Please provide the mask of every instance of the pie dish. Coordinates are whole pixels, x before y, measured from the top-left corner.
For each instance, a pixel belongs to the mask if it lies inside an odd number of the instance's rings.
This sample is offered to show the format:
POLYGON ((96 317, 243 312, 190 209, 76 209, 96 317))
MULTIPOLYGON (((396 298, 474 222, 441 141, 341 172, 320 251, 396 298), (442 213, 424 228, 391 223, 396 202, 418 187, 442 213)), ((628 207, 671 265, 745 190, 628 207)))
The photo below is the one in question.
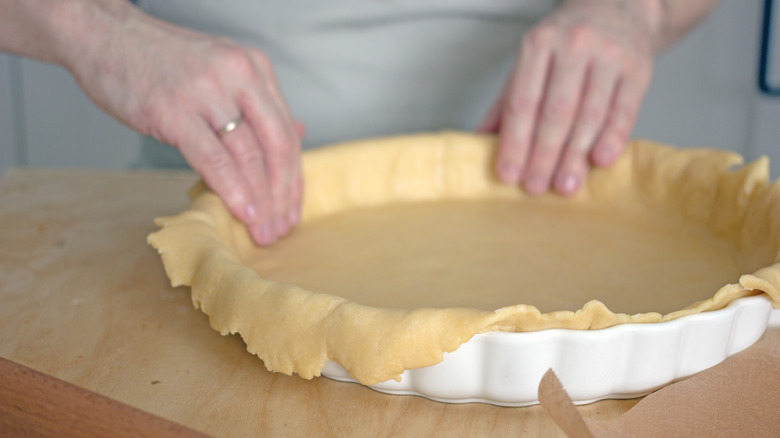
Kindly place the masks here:
MULTIPOLYGON (((771 309, 771 304, 765 295, 737 299, 721 310, 699 313, 660 323, 650 324, 622 324, 599 330, 550 329, 520 333, 494 332, 478 334, 451 353, 445 353, 443 361, 432 366, 404 371, 400 380, 390 380, 369 386, 377 391, 399 395, 416 395, 443 402, 454 403, 481 402, 504 406, 526 406, 538 403, 538 385, 545 372, 551 367, 564 384, 568 395, 577 404, 585 404, 604 399, 628 399, 645 395, 669 383, 695 374, 719 363, 729 356, 749 347, 765 332, 769 315, 780 316, 780 311, 771 309)), ((342 366, 330 361, 322 371, 322 375, 340 381, 355 382, 342 366)))
MULTIPOLYGON (((723 325, 734 325, 746 306, 765 316, 752 332, 732 334, 726 344, 744 348, 763 333, 771 305, 779 304, 780 186, 769 183, 766 158, 744 166, 738 154, 706 149, 679 149, 647 141, 633 140, 615 166, 591 172, 584 189, 570 200, 552 194, 530 199, 518 188, 500 184, 491 173, 495 137, 452 132, 375 139, 335 145, 304 153, 303 164, 307 186, 302 223, 291 235, 270 248, 255 248, 244 228, 227 211, 217 196, 201 185, 192 190, 192 206, 177 216, 157 219, 160 230, 149 236, 149 243, 158 250, 173 286, 190 285, 194 304, 209 316, 212 327, 223 334, 240 333, 250 352, 259 356, 269 370, 311 378, 324 372, 334 378, 352 379, 365 385, 392 385, 406 370, 430 369, 472 338, 477 346, 484 339, 546 339, 566 332, 565 349, 577 349, 582 335, 609 338, 611 332, 653 330, 726 314, 723 325)), ((465 389, 456 397, 430 395, 441 400, 479 400, 507 404, 526 404, 526 396, 504 399, 465 389)), ((586 401, 616 393, 610 388, 573 398, 586 401)), ((651 381, 656 387, 696 369, 683 366, 684 373, 651 381)), ((529 372, 525 378, 537 385, 539 376, 529 372)), ((401 388, 398 392, 426 393, 420 390, 401 388)), ((647 392, 646 386, 623 394, 647 392)), ((692 346, 683 343, 677 348, 686 351, 692 346)))

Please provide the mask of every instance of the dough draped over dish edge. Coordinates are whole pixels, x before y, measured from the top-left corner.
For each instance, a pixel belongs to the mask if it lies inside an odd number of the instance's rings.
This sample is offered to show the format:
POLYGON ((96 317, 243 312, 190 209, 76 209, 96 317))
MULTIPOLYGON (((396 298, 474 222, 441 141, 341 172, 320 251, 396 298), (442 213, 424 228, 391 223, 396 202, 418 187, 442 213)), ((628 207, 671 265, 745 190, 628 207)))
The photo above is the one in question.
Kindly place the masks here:
MULTIPOLYGON (((592 170, 582 191, 567 202, 642 202, 649 208, 665 209, 712 230, 715 235, 728 238, 752 266, 765 266, 741 277, 737 283, 725 285, 710 298, 671 313, 615 314, 599 301, 592 300, 575 312, 561 311, 542 314, 532 305, 520 304, 491 311, 463 308, 401 310, 366 306, 339 297, 265 279, 241 263, 240 255, 251 249, 252 242, 242 224, 234 219, 216 195, 202 185, 192 190, 192 206, 178 215, 155 220, 161 229, 148 237, 149 243, 158 250, 172 286, 190 286, 194 305, 209 316, 211 326, 223 335, 240 333, 250 352, 259 356, 269 370, 311 378, 318 375, 329 359, 340 363, 356 381, 368 385, 399 378, 404 370, 434 365, 476 334, 493 331, 531 331, 552 328, 587 330, 604 328, 618 324, 662 322, 699 312, 721 309, 735 299, 765 292, 777 308, 780 303, 780 182, 770 183, 766 157, 740 167, 743 159, 735 153, 705 149, 679 149, 644 140, 632 140, 615 166, 592 170)), ((491 171, 496 138, 456 132, 442 132, 357 141, 308 151, 303 154, 304 175, 308 183, 303 205, 303 222, 350 209, 394 202, 422 202, 457 199, 525 199, 521 189, 499 183, 491 171)))

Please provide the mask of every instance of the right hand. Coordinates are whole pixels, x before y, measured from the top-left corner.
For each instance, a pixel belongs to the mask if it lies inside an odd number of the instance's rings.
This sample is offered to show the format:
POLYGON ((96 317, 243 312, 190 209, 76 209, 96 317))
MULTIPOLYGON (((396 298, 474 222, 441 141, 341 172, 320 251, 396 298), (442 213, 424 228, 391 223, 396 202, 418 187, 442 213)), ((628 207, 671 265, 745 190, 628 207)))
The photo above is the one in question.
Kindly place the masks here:
POLYGON ((300 143, 304 129, 291 115, 281 94, 269 60, 262 52, 230 41, 179 27, 150 17, 134 9, 119 22, 105 28, 106 32, 97 32, 101 41, 83 48, 67 65, 89 97, 106 111, 135 130, 178 148, 189 164, 221 198, 235 217, 245 224, 254 241, 262 246, 272 244, 300 221, 300 206, 303 189, 300 161, 300 143), (219 136, 219 131, 229 122, 241 118, 234 131, 219 136))
POLYGON ((651 3, 634 0, 567 0, 528 32, 521 45, 514 70, 508 77, 504 90, 491 111, 481 125, 480 130, 500 133, 496 169, 500 179, 509 184, 522 183, 527 193, 540 196, 551 188, 563 195, 572 196, 581 188, 591 167, 613 165, 626 144, 651 78, 655 42, 658 38, 655 15, 647 5, 651 3))

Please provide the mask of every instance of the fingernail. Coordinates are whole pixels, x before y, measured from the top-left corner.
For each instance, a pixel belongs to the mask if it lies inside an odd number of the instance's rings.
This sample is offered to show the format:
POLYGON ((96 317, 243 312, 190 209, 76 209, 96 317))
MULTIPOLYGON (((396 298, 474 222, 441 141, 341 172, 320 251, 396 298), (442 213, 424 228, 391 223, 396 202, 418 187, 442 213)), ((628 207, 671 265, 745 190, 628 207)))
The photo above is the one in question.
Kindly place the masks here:
POLYGON ((519 168, 513 164, 507 163, 501 163, 498 167, 498 173, 499 177, 504 183, 511 184, 517 184, 520 180, 521 176, 521 172, 519 168))
POLYGON ((559 193, 566 195, 573 195, 578 190, 579 186, 579 178, 573 175, 569 174, 564 177, 559 187, 559 193))
POLYGON ((268 222, 262 225, 260 232, 260 236, 261 242, 259 243, 265 244, 269 244, 273 243, 276 239, 274 234, 272 233, 271 226, 268 222))

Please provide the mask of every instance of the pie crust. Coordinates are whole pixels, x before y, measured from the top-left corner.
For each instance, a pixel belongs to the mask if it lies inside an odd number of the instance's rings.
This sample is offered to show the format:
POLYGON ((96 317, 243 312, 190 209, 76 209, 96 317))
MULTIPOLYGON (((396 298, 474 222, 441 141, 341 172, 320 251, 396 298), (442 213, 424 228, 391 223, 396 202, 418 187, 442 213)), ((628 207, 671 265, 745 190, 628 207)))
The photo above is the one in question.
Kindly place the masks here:
POLYGON ((301 226, 270 249, 255 248, 244 227, 231 216, 218 197, 202 184, 191 190, 192 206, 177 216, 156 219, 161 229, 149 236, 149 243, 158 250, 173 286, 190 285, 194 304, 209 316, 211 326, 223 334, 240 333, 250 352, 259 356, 269 370, 309 378, 318 375, 329 360, 340 363, 356 381, 369 385, 398 378, 404 370, 434 365, 476 334, 495 331, 519 332, 558 328, 593 330, 626 323, 655 323, 722 308, 737 298, 765 293, 777 308, 780 301, 780 185, 769 183, 767 158, 743 166, 739 154, 708 149, 679 149, 643 140, 632 141, 614 167, 592 170, 583 189, 571 199, 551 194, 531 199, 516 187, 500 184, 491 172, 496 138, 457 132, 443 132, 358 141, 304 152, 303 165, 307 186, 301 226), (594 292, 594 299, 586 300, 575 293, 565 309, 554 307, 567 290, 594 292), (658 297, 659 304, 643 304, 648 297, 658 297), (510 302, 517 290, 522 301, 510 302), (506 289, 495 297, 490 291, 506 289))

